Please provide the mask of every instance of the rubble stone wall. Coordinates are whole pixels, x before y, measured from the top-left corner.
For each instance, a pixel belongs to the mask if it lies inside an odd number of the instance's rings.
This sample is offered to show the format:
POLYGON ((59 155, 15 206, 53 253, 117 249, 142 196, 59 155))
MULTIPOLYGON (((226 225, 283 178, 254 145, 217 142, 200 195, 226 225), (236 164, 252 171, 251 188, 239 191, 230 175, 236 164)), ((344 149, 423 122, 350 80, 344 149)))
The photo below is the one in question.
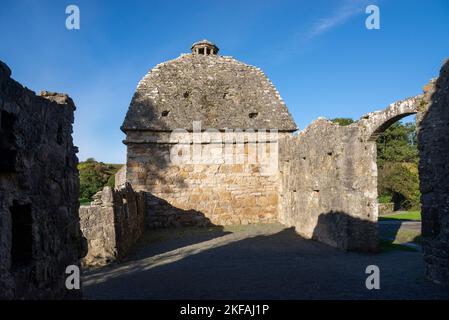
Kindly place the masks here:
POLYGON ((77 167, 78 160, 76 154, 77 150, 72 141, 72 127, 75 107, 72 100, 66 95, 46 92, 37 95, 10 78, 11 70, 0 60, 0 299, 48 299, 81 298, 81 290, 67 290, 65 283, 67 276, 65 272, 67 265, 79 265, 79 260, 85 255, 85 243, 80 230, 78 210, 79 181, 77 167))
POLYGON ((290 226, 294 226, 297 232, 306 238, 311 238, 345 250, 355 250, 373 252, 378 250, 377 164, 376 138, 392 124, 404 117, 418 112, 422 96, 417 96, 393 103, 383 110, 369 113, 353 124, 346 126, 341 126, 324 119, 318 119, 295 137, 287 137, 280 141, 279 167, 280 171, 280 221, 290 226))
POLYGON ((306 238, 311 238, 345 250, 377 251, 377 182, 376 149, 375 142, 360 142, 360 131, 357 124, 343 127, 323 119, 318 119, 296 137, 286 138, 280 142, 280 164, 281 180, 280 221, 286 225, 293 226, 299 234, 306 238))
POLYGON ((94 196, 94 202, 90 205, 80 207, 81 229, 88 243, 88 252, 86 256, 83 260, 83 264, 87 266, 95 266, 104 265, 117 259, 121 259, 127 255, 143 234, 145 227, 145 195, 142 193, 135 193, 128 183, 123 189, 118 190, 114 190, 109 187, 104 188, 94 196))
POLYGON ((447 60, 441 69, 439 78, 428 86, 424 101, 427 111, 419 117, 420 125, 418 135, 418 143, 420 154, 420 160, 419 164, 422 211, 422 241, 426 273, 429 278, 438 283, 449 285, 449 60, 447 60))

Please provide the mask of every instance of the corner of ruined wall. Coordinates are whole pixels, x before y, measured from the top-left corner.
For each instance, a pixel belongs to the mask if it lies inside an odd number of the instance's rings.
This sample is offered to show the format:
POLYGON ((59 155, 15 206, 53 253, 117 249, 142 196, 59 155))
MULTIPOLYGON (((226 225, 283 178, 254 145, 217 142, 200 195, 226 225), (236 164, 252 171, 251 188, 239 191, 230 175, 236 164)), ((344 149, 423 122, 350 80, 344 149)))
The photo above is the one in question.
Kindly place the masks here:
POLYGON ((430 83, 424 87, 424 97, 422 105, 424 111, 421 115, 418 136, 418 144, 420 156, 419 166, 422 213, 422 242, 426 276, 434 282, 449 285, 449 195, 447 191, 449 186, 448 166, 449 160, 449 59, 443 64, 438 79, 432 79, 430 83))
POLYGON ((124 258, 134 246, 143 234, 145 226, 145 195, 141 192, 136 193, 128 183, 123 189, 115 190, 109 187, 105 187, 94 196, 94 201, 89 205, 80 207, 81 228, 84 235, 88 242, 88 252, 83 261, 84 266, 98 266, 105 265, 115 260, 124 258))
POLYGON ((280 214, 280 221, 289 226, 294 226, 297 233, 305 238, 314 239, 345 250, 377 251, 377 169, 375 165, 375 145, 367 143, 361 139, 359 127, 357 123, 347 126, 341 126, 325 119, 319 118, 296 136, 282 140, 280 144, 280 164, 279 168, 281 179, 280 193, 281 197, 280 214))
POLYGON ((117 255, 115 229, 113 191, 110 187, 105 187, 103 190, 94 195, 94 200, 92 204, 80 206, 79 212, 81 229, 88 245, 88 250, 87 254, 82 261, 85 266, 103 265, 116 259, 117 255))
POLYGON ((77 149, 72 141, 74 103, 67 95, 53 93, 50 99, 37 95, 11 78, 11 71, 4 63, 0 62, 0 145, 1 152, 0 167, 0 297, 8 299, 56 299, 81 297, 81 290, 67 290, 65 283, 65 270, 68 265, 79 265, 79 260, 85 253, 85 247, 79 224, 78 208, 79 182, 77 167, 78 160, 76 156, 77 149), (14 238, 29 238, 30 254, 17 260, 12 252, 14 238), (21 236, 13 225, 21 221, 13 222, 16 215, 31 220, 29 234, 26 227, 21 228, 21 236))
POLYGON ((115 189, 121 189, 125 187, 126 185, 126 175, 127 169, 126 165, 123 165, 117 172, 115 175, 115 189))
POLYGON ((278 221, 289 227, 295 226, 294 217, 299 214, 296 199, 296 193, 299 188, 300 179, 298 175, 299 167, 298 163, 299 153, 299 143, 300 137, 297 135, 283 136, 279 141, 279 156, 278 160, 279 170, 279 192, 278 221))

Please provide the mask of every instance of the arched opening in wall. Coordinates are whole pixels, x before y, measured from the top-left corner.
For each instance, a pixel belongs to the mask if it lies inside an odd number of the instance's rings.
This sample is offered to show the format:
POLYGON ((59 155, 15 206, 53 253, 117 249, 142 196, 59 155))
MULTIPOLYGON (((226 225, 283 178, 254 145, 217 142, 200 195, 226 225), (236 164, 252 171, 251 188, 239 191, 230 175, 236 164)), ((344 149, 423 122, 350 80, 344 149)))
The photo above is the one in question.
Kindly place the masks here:
POLYGON ((410 115, 384 126, 376 138, 377 154, 377 181, 379 222, 379 239, 381 248, 386 249, 393 247, 402 246, 412 249, 420 247, 421 229, 420 198, 418 165, 419 161, 415 115, 410 115))

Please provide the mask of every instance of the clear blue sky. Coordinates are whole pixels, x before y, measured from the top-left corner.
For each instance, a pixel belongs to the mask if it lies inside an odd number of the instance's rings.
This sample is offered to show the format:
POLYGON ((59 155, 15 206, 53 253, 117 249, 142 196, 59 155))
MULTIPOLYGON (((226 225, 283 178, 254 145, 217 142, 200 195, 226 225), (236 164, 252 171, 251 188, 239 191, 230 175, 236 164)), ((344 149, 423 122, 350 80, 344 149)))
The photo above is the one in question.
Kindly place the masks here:
POLYGON ((421 93, 423 85, 431 78, 436 76, 444 59, 449 57, 449 0, 417 1, 413 0, 347 1, 316 0, 312 1, 249 0, 221 1, 93 1, 2 0, 0 8, 0 59, 10 65, 15 79, 34 91, 47 90, 69 93, 78 107, 75 115, 74 140, 79 149, 80 160, 92 157, 105 162, 124 163, 126 156, 126 149, 122 142, 124 135, 119 129, 138 81, 156 64, 188 52, 193 42, 206 38, 220 46, 220 53, 262 68, 279 90, 300 129, 303 129, 318 117, 351 117, 357 119, 365 113, 385 108, 391 102, 421 93), (81 29, 69 31, 65 27, 65 7, 70 4, 78 5, 81 12, 81 29), (365 26, 365 7, 374 3, 380 7, 381 30, 367 30, 365 26))

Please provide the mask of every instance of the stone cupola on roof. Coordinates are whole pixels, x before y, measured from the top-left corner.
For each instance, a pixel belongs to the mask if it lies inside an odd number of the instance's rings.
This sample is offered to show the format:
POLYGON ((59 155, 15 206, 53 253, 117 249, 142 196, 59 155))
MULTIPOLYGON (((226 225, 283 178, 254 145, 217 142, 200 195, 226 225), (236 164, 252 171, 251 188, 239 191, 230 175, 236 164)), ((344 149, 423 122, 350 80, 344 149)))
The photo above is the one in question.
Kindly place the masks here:
POLYGON ((219 50, 219 48, 214 44, 207 40, 203 40, 193 44, 191 48, 192 54, 196 54, 211 55, 209 54, 217 55, 219 50))
POLYGON ((194 121, 200 121, 203 129, 212 128, 220 130, 231 129, 267 129, 276 129, 280 131, 294 132, 297 127, 275 87, 259 68, 245 64, 230 57, 217 55, 219 49, 211 42, 204 40, 192 44, 192 54, 184 54, 173 60, 159 64, 154 68, 141 80, 133 97, 122 128, 123 132, 132 131, 171 131, 175 129, 181 129, 192 130, 194 121))

